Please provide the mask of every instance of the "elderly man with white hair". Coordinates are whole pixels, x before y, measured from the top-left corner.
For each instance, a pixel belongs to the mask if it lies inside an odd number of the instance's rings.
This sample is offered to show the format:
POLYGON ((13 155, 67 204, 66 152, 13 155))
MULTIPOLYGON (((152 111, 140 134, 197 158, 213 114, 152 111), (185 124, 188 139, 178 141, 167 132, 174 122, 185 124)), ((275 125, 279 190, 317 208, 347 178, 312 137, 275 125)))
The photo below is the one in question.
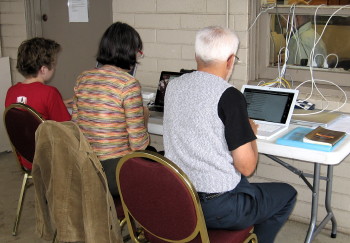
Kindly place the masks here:
POLYGON ((231 30, 217 26, 213 26, 199 30, 196 36, 195 51, 197 66, 197 71, 183 75, 173 80, 168 84, 165 96, 164 119, 164 141, 165 155, 182 169, 193 183, 199 195, 207 226, 209 228, 234 230, 254 225, 260 243, 271 243, 281 227, 288 218, 294 206, 297 193, 293 187, 284 183, 249 183, 246 177, 251 175, 255 170, 258 158, 258 151, 256 141, 257 126, 248 117, 245 99, 241 92, 227 82, 231 76, 235 61, 238 60, 237 53, 239 42, 237 35, 231 30))

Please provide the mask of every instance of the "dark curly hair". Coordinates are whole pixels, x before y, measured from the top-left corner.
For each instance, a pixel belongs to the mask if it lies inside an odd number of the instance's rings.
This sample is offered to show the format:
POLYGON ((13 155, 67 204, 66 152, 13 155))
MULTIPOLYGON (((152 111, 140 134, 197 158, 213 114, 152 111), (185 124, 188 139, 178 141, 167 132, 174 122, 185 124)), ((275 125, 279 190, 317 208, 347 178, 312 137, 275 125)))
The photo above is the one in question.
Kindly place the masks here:
POLYGON ((16 67, 19 72, 26 78, 31 77, 37 77, 39 71, 42 66, 46 66, 50 71, 57 58, 58 53, 61 49, 60 45, 55 41, 43 38, 36 37, 22 42, 18 49, 17 59, 17 63, 16 67))
POLYGON ((96 60, 103 65, 113 65, 123 69, 130 70, 136 65, 137 61, 137 53, 143 49, 143 45, 140 36, 136 30, 132 27, 125 23, 117 22, 111 25, 105 32, 102 37, 100 42, 96 60))

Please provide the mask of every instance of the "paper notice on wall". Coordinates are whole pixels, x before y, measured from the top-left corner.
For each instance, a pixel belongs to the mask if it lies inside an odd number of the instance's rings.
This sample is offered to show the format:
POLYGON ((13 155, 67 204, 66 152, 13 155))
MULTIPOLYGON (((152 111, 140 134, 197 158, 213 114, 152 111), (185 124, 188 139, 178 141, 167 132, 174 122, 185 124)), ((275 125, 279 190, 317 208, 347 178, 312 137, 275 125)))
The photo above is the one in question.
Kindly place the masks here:
POLYGON ((69 19, 69 22, 87 22, 89 21, 88 16, 88 0, 68 0, 69 19))

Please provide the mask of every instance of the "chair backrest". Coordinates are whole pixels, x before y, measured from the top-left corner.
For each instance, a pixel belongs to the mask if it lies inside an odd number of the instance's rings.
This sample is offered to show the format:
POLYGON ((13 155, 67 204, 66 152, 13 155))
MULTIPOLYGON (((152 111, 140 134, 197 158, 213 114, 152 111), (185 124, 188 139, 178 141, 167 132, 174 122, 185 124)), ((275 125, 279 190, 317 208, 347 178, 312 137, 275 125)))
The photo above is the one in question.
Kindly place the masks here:
POLYGON ((27 105, 19 103, 15 103, 7 107, 4 112, 3 119, 6 130, 14 152, 16 152, 30 162, 34 162, 33 161, 35 150, 35 132, 39 126, 44 120, 34 109, 27 105))
POLYGON ((208 234, 198 195, 188 178, 176 165, 166 158, 156 153, 148 151, 141 151, 132 153, 123 157, 119 162, 117 168, 117 183, 127 221, 129 232, 132 238, 135 238, 133 221, 139 223, 143 229, 153 237, 152 242, 162 242, 166 241, 179 242, 209 242, 208 234))

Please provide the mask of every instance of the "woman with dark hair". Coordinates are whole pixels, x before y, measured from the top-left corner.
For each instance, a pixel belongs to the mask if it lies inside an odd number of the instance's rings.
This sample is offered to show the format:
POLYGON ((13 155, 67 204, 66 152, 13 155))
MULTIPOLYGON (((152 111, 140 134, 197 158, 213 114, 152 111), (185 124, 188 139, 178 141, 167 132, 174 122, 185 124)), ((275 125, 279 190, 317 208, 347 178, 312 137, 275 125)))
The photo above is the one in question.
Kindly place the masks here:
POLYGON ((124 23, 116 22, 109 27, 104 33, 100 42, 96 60, 98 64, 96 68, 83 72, 77 79, 74 91, 72 120, 76 122, 91 145, 101 162, 107 176, 109 188, 113 196, 119 195, 118 193, 115 177, 115 172, 117 163, 121 157, 133 151, 146 149, 149 144, 149 135, 147 131, 147 126, 148 110, 144 108, 141 93, 141 87, 139 81, 128 73, 136 66, 138 57, 141 52, 142 55, 142 41, 136 30, 130 26, 124 23))
POLYGON ((130 70, 134 68, 137 62, 137 54, 142 54, 143 47, 141 38, 135 29, 128 25, 120 22, 115 22, 117 23, 111 25, 105 32, 101 40, 97 56, 97 60, 99 64, 106 65, 112 65, 120 68, 126 70, 130 70))

